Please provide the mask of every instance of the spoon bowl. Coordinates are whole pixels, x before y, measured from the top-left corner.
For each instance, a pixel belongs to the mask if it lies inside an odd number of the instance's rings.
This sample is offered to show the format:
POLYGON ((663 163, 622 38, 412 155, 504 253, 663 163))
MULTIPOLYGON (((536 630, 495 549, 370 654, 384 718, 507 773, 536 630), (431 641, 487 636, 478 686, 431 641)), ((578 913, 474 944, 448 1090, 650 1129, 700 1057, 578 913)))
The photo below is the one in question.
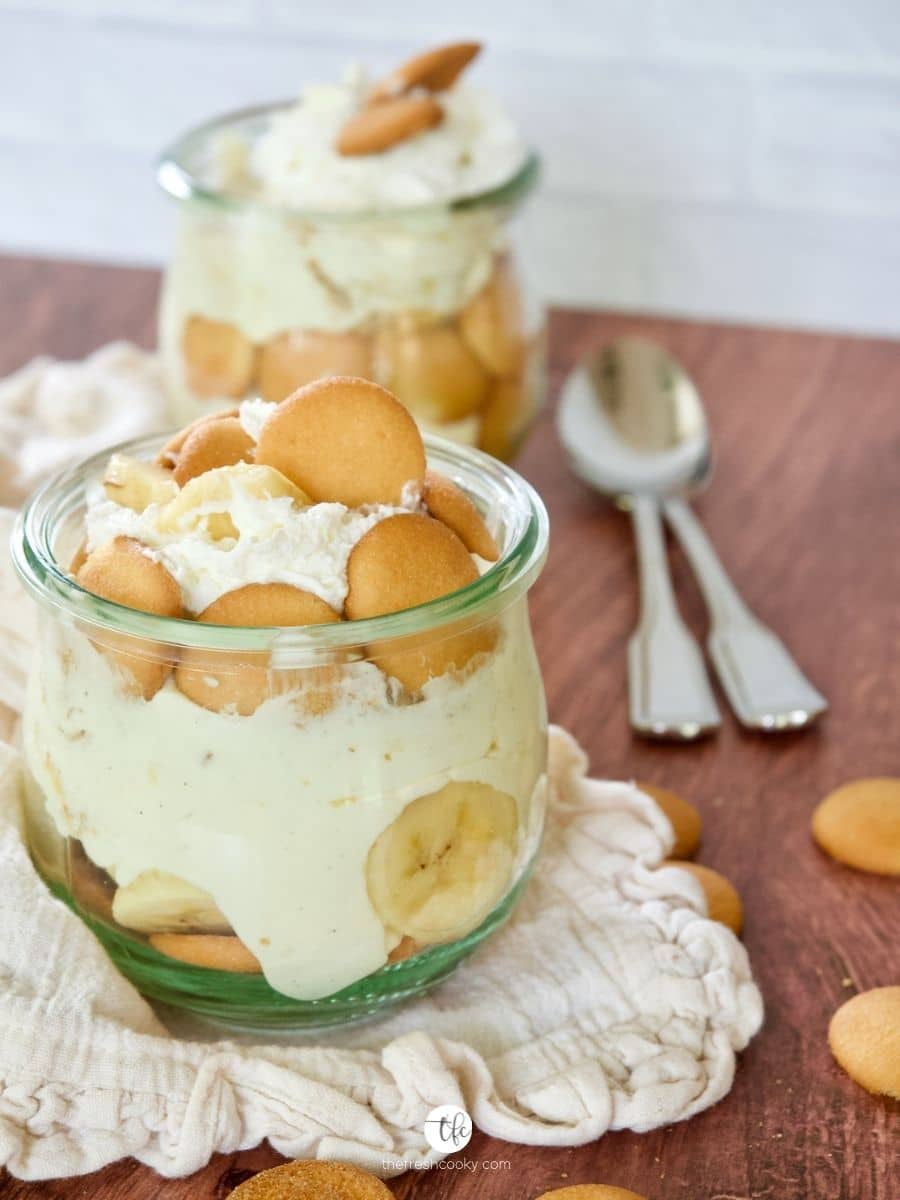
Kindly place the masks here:
POLYGON ((560 437, 576 473, 589 485, 627 504, 633 494, 652 495, 659 499, 703 486, 712 472, 712 453, 708 425, 699 394, 687 374, 662 348, 643 338, 626 337, 602 349, 595 358, 578 366, 565 383, 558 424, 560 437))

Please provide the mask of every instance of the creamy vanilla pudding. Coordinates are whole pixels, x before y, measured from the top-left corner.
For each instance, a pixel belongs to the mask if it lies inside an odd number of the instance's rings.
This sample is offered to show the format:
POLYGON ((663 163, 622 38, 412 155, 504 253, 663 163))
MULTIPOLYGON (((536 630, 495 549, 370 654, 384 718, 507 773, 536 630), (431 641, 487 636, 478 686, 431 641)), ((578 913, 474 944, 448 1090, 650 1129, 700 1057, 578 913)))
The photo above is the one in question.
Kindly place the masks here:
POLYGON ((391 395, 363 380, 336 379, 309 386, 278 406, 250 402, 175 437, 155 453, 128 448, 47 489, 27 510, 14 548, 20 571, 42 604, 40 649, 32 670, 23 733, 29 773, 29 831, 37 865, 90 919, 118 962, 148 993, 242 1025, 303 1024, 351 1016, 432 983, 504 915, 537 852, 543 820, 546 718, 524 595, 545 554, 545 515, 533 492, 506 468, 445 445, 429 446, 428 464, 416 426, 391 395), (38 562, 52 542, 60 546, 61 563, 38 562))
POLYGON ((459 77, 479 47, 447 46, 410 60, 382 81, 355 67, 338 82, 308 85, 296 103, 235 115, 191 133, 162 158, 159 181, 179 200, 178 232, 161 299, 160 341, 175 418, 181 420, 252 395, 276 402, 314 378, 334 374, 364 375, 392 389, 426 429, 505 457, 520 443, 543 396, 544 372, 543 317, 524 286, 509 220, 536 181, 537 163, 499 99, 459 77))

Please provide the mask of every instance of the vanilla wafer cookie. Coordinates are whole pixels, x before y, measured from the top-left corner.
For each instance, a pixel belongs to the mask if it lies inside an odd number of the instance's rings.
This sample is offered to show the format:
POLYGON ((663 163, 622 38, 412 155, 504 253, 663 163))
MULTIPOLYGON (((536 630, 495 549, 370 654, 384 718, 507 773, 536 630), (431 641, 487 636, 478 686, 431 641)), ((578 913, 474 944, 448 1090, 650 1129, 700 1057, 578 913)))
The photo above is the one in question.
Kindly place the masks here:
POLYGON ((230 1194, 230 1200, 393 1200, 392 1194, 385 1184, 369 1173, 353 1165, 323 1160, 300 1160, 283 1164, 260 1173, 241 1184, 230 1194))
POLYGON ((400 505, 407 485, 422 490, 426 468, 423 441, 411 415, 389 391, 370 381, 338 375, 306 385, 276 407, 262 428, 256 451, 256 463, 270 465, 283 473, 315 501, 337 501, 351 508, 371 504, 400 505))
MULTIPOLYGON (((175 674, 175 681, 180 691, 195 703, 214 712, 234 712, 243 716, 252 715, 264 700, 291 683, 301 687, 306 672, 270 672, 268 652, 241 652, 194 649, 184 650, 175 674)), ((340 620, 340 616, 321 598, 309 592, 285 583, 247 584, 224 594, 197 616, 200 623, 247 627, 280 627, 312 625, 340 620)), ((314 668, 317 712, 327 708, 325 692, 327 681, 320 673, 326 668, 314 668)))
MULTIPOLYGON (((99 597, 142 612, 168 617, 180 617, 183 609, 180 587, 164 566, 153 558, 145 546, 133 538, 119 536, 89 554, 78 570, 76 578, 79 585, 99 597)), ((123 634, 107 633, 98 648, 112 657, 145 700, 150 700, 163 685, 171 672, 171 663, 161 645, 123 634)))

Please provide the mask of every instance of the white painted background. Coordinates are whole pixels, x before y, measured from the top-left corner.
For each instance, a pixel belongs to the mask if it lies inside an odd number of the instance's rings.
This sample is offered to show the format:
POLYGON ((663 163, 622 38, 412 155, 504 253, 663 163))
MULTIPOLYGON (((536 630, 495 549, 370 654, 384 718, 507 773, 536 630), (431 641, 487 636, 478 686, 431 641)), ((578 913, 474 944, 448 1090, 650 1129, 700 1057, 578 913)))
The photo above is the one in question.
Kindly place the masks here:
POLYGON ((151 167, 154 152, 179 130, 222 109, 295 93, 304 79, 332 77, 354 55, 384 69, 406 53, 448 37, 478 36, 490 46, 473 75, 501 92, 548 162, 544 190, 531 224, 534 256, 545 293, 554 301, 900 334, 900 0, 455 0, 450 4, 367 0, 0 0, 0 247, 17 251, 141 262, 164 260, 171 234, 171 210, 155 188, 151 167))

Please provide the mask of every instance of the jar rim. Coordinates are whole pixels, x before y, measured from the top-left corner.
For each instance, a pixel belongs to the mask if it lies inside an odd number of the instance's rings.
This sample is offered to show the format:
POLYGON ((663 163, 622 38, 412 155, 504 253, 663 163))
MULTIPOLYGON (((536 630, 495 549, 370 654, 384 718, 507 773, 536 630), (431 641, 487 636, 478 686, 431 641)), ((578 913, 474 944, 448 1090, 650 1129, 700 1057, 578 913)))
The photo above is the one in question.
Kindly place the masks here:
POLYGON ((161 152, 156 161, 156 178, 161 188, 176 200, 199 202, 228 212, 259 211, 306 219, 315 223, 351 224, 395 217, 413 217, 469 211, 473 209, 516 207, 534 190, 541 173, 541 159, 533 148, 528 149, 521 165, 506 179, 485 190, 451 199, 409 205, 387 206, 343 211, 275 205, 255 197, 245 197, 206 184, 189 164, 190 158, 209 137, 237 125, 263 119, 292 106, 295 101, 281 100, 237 109, 216 116, 187 130, 161 152))
POLYGON ((59 565, 53 546, 63 524, 83 505, 85 485, 99 476, 111 453, 150 454, 167 441, 168 433, 128 441, 106 449, 79 464, 57 473, 30 496, 18 515, 10 541, 14 567, 27 590, 39 603, 97 629, 182 648, 230 650, 328 651, 429 632, 451 623, 481 621, 501 610, 529 588, 545 564, 549 538, 549 517, 539 494, 521 475, 487 454, 429 434, 423 435, 429 465, 452 475, 478 505, 498 504, 510 526, 509 545, 478 579, 456 591, 410 609, 365 619, 295 627, 256 627, 215 625, 143 612, 104 599, 84 589, 59 565))

